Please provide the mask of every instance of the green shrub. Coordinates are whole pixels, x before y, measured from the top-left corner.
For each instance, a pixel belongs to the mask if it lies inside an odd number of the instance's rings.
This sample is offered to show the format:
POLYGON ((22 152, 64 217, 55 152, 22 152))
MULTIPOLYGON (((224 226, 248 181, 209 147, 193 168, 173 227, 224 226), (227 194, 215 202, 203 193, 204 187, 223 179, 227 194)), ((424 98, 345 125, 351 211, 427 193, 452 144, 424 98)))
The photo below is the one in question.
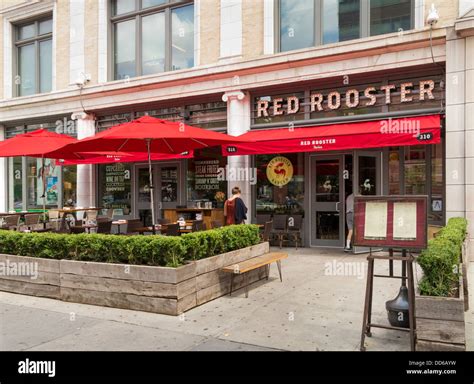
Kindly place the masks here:
POLYGON ((193 233, 180 236, 119 236, 96 234, 79 234, 75 235, 46 233, 23 233, 12 231, 0 230, 0 253, 46 258, 143 265, 176 267, 183 264, 187 260, 197 260, 256 244, 260 241, 258 234, 258 225, 235 225, 216 229, 193 233))
POLYGON ((429 241, 427 249, 423 250, 417 260, 423 271, 423 277, 419 283, 419 287, 421 295, 440 296, 444 296, 448 297, 456 294, 458 288, 459 278, 459 265, 461 261, 462 245, 466 236, 467 222, 464 218, 451 218, 445 227, 440 230, 435 238, 429 241))

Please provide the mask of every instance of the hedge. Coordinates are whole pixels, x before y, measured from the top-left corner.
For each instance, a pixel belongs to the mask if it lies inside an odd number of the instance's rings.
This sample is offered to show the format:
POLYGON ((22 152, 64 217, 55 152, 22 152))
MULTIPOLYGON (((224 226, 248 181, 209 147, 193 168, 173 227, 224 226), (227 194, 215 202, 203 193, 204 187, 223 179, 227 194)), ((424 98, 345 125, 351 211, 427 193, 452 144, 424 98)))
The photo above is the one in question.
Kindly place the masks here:
POLYGON ((459 288, 459 278, 460 270, 459 265, 461 261, 462 245, 466 236, 467 220, 463 218, 451 218, 446 225, 437 234, 435 238, 429 241, 427 249, 423 250, 417 260, 423 271, 423 276, 418 285, 421 295, 451 297, 456 295, 459 288))
POLYGON ((44 258, 131 264, 176 267, 188 260, 195 260, 204 258, 246 247, 259 243, 259 228, 255 225, 233 225, 216 229, 176 236, 125 236, 94 234, 78 234, 74 235, 50 233, 25 233, 13 231, 0 230, 0 253, 44 258))

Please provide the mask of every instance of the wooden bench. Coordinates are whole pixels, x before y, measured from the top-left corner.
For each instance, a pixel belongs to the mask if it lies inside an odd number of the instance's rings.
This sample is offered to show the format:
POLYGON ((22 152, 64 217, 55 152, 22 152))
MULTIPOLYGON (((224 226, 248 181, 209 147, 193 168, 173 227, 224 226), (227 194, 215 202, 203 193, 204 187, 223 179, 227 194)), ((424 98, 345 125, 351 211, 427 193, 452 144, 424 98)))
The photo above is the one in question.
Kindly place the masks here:
POLYGON ((234 279, 235 275, 244 274, 245 296, 247 299, 248 295, 248 276, 247 272, 254 270, 263 266, 266 266, 267 271, 266 277, 268 281, 270 266, 271 263, 276 262, 278 268, 280 279, 282 282, 281 260, 288 257, 288 253, 276 252, 272 252, 235 264, 223 268, 220 270, 227 273, 231 273, 231 278, 230 295, 232 294, 233 286, 234 279))

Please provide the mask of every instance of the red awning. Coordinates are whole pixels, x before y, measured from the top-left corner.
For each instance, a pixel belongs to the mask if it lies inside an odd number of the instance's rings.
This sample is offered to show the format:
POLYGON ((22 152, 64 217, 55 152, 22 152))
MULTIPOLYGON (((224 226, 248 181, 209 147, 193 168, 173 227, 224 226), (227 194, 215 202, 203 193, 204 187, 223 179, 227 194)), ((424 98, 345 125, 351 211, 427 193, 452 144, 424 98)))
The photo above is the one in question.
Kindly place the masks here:
POLYGON ((223 156, 261 154, 304 152, 317 152, 350 149, 358 149, 394 146, 407 146, 423 144, 436 144, 440 142, 440 115, 423 116, 350 123, 294 128, 286 128, 266 130, 254 130, 238 137, 242 142, 229 145, 222 145, 223 156))

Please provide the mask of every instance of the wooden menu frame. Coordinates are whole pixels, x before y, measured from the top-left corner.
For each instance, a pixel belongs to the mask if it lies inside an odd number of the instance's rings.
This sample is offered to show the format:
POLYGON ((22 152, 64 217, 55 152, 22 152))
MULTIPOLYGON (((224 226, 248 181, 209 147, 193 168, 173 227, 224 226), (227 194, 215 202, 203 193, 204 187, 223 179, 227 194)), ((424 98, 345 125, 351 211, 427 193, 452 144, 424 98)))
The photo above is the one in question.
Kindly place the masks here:
POLYGON ((427 220, 428 196, 424 195, 371 196, 356 196, 354 198, 354 246, 394 248, 405 249, 425 249, 427 245, 427 220))

